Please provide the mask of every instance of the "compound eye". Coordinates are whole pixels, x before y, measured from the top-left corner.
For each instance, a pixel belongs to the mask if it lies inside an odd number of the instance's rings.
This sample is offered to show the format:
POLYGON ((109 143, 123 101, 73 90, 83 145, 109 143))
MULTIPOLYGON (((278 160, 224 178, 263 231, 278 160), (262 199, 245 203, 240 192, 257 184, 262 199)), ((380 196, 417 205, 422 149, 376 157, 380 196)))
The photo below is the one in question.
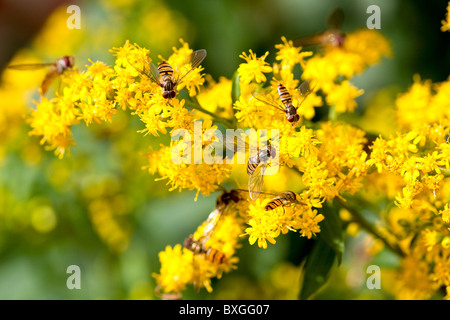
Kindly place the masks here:
POLYGON ((170 93, 170 97, 173 98, 175 98, 176 94, 176 92, 175 91, 171 91, 170 93))
POLYGON ((294 117, 294 122, 295 122, 299 121, 300 117, 297 113, 294 117))
POLYGON ((170 94, 168 91, 164 91, 162 95, 163 95, 163 98, 168 99, 170 94))
POLYGON ((68 56, 65 56, 61 59, 63 59, 66 69, 67 68, 71 66, 71 64, 70 60, 68 56))
POLYGON ((287 117, 287 121, 290 122, 294 122, 295 120, 295 116, 293 115, 291 115, 287 117))

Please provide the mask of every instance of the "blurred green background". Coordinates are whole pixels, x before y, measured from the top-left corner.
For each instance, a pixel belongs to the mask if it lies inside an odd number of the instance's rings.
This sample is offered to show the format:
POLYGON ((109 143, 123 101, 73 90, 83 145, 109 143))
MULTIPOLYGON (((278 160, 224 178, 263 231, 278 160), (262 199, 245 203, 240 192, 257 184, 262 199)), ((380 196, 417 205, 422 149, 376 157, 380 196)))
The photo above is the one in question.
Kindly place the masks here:
MULTIPOLYGON (((29 128, 24 121, 7 140, 2 140, 3 150, 0 160, 0 299, 157 299, 153 291, 155 284, 151 274, 159 271, 158 253, 168 245, 180 243, 214 210, 217 193, 194 200, 195 192, 168 192, 164 181, 159 181, 141 168, 147 164, 144 155, 150 146, 157 148, 164 139, 135 133, 144 127, 139 119, 121 112, 115 116, 112 123, 73 126, 74 138, 77 143, 71 150, 71 156, 60 160, 50 151, 44 151, 37 138, 28 136, 29 128), (77 264, 81 269, 81 290, 68 290, 66 268, 77 264)), ((269 51, 268 62, 275 61, 274 45, 281 42, 281 35, 291 39, 326 30, 328 15, 337 7, 343 8, 345 16, 343 31, 349 32, 366 27, 367 7, 375 3, 381 10, 381 31, 392 44, 394 56, 367 70, 352 81, 366 92, 358 101, 362 111, 380 90, 389 90, 391 97, 407 89, 416 73, 435 82, 447 79, 450 68, 449 33, 440 32, 441 20, 445 18, 447 1, 391 0, 378 1, 294 0, 189 0, 163 0, 105 1, 97 0, 76 3, 81 7, 81 30, 67 30, 65 25, 51 25, 44 38, 39 34, 24 47, 42 60, 52 61, 64 54, 75 55, 77 67, 82 70, 89 60, 100 60, 112 65, 115 59, 109 49, 123 45, 127 39, 151 50, 152 57, 169 56, 181 37, 194 49, 206 48, 208 55, 202 66, 216 81, 221 75, 230 78, 242 60, 238 55, 251 49, 259 55, 269 51)), ((238 269, 213 282, 214 293, 186 291, 184 299, 292 299, 296 297, 299 269, 296 265, 295 250, 309 243, 292 233, 277 238, 277 243, 264 250, 251 245, 243 238, 238 269)), ((367 238, 361 233, 356 237, 348 237, 343 265, 334 271, 329 283, 315 298, 322 299, 392 299, 382 280, 382 290, 368 290, 365 285, 367 266, 374 264, 394 268, 398 260, 387 251, 375 256, 366 253, 367 238)), ((37 83, 26 103, 28 108, 32 107, 32 99, 38 100, 37 83)), ((63 4, 60 16, 70 17, 63 4)))

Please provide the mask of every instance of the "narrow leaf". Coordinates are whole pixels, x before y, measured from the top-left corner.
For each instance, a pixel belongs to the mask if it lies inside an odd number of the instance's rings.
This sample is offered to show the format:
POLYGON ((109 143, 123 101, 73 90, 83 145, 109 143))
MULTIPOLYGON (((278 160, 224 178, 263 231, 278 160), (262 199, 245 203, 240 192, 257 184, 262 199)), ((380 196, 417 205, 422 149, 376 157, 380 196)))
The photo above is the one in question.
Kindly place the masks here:
POLYGON ((299 298, 304 300, 309 298, 324 286, 330 275, 330 272, 336 259, 336 251, 328 245, 325 241, 317 240, 311 252, 308 256, 304 267, 304 271, 302 287, 300 291, 299 298))
POLYGON ((320 224, 321 231, 319 234, 319 238, 326 242, 336 252, 339 266, 341 263, 344 250, 344 235, 341 221, 339 217, 338 211, 333 207, 325 203, 323 207, 322 213, 325 218, 320 224))

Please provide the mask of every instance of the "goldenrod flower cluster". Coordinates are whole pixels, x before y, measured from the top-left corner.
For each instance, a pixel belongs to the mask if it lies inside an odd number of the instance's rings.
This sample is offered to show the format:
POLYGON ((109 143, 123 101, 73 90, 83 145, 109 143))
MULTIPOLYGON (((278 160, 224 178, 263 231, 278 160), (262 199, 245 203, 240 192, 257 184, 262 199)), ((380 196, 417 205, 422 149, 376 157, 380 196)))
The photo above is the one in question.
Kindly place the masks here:
MULTIPOLYGON (((401 263, 396 283, 398 298, 428 298, 442 287, 450 288, 450 209, 448 204, 450 167, 449 125, 450 82, 433 83, 415 76, 414 83, 408 91, 398 96, 395 103, 399 131, 391 137, 369 137, 363 129, 337 120, 339 114, 354 112, 358 106, 357 98, 365 93, 352 83, 352 78, 392 54, 390 43, 376 30, 358 30, 347 35, 342 46, 324 45, 315 53, 296 46, 283 36, 275 49, 260 55, 251 49, 238 56, 242 59, 232 79, 224 77, 213 79, 200 65, 191 71, 190 59, 193 49, 184 41, 167 57, 156 57, 154 52, 127 41, 123 46, 111 49, 116 61, 110 66, 101 61, 90 61, 83 70, 73 69, 61 75, 63 86, 53 97, 41 97, 27 119, 31 129, 30 134, 40 138, 40 142, 62 159, 75 143, 72 132, 73 125, 114 122, 116 114, 127 112, 138 117, 142 123, 141 135, 170 136, 184 132, 195 138, 200 132, 200 143, 189 144, 182 139, 151 147, 145 155, 148 160, 147 170, 159 180, 164 180, 168 190, 195 190, 197 196, 209 196, 234 180, 243 182, 245 187, 236 183, 240 199, 210 208, 219 217, 213 223, 207 218, 189 237, 201 245, 197 251, 179 244, 168 246, 159 255, 161 266, 160 273, 153 273, 160 295, 177 294, 191 286, 212 291, 211 280, 237 268, 239 259, 236 255, 243 238, 263 249, 275 244, 278 237, 291 231, 310 240, 320 236, 325 217, 323 210, 325 202, 339 204, 352 212, 349 196, 362 194, 387 199, 396 205, 383 214, 383 225, 369 229, 400 256, 401 263), (245 183, 249 182, 245 166, 216 162, 196 161, 196 154, 206 152, 215 141, 208 134, 227 129, 278 130, 276 150, 280 173, 268 178, 272 183, 263 185, 263 192, 255 202, 249 199, 245 183), (160 87, 152 78, 151 62, 157 65, 162 59, 173 67, 175 79, 182 77, 176 88, 177 96, 169 100, 164 98, 160 87), (294 123, 287 122, 286 113, 273 105, 283 106, 277 89, 280 82, 287 89, 300 120, 294 123), (297 195, 296 201, 267 211, 266 206, 279 193, 286 191, 287 184, 297 195), (328 119, 315 120, 318 108, 328 109, 328 119), (304 81, 311 83, 307 97, 299 88, 304 81), (185 162, 174 162, 173 154, 186 155, 185 162), (210 257, 215 253, 225 259, 219 262, 210 257)), ((90 199, 90 215, 105 241, 118 252, 126 246, 129 234, 117 227, 116 208, 110 204, 107 195, 90 199)), ((8 114, 1 114, 0 123, 8 122, 8 114)), ((443 23, 442 31, 446 31, 448 23, 443 23)))
MULTIPOLYGON (((364 131, 347 124, 336 122, 323 122, 318 126, 312 123, 316 108, 328 105, 337 113, 352 112, 356 107, 355 99, 364 92, 350 84, 351 78, 390 53, 389 43, 377 32, 364 30, 349 34, 343 47, 326 46, 316 54, 295 46, 284 37, 276 49, 272 65, 268 62, 270 51, 260 57, 251 50, 239 56, 244 60, 237 69, 235 80, 222 77, 217 81, 204 74, 201 66, 189 72, 192 49, 181 39, 181 48, 173 48, 173 54, 164 59, 174 68, 174 79, 187 73, 176 89, 179 94, 169 101, 163 98, 160 86, 151 79, 151 62, 157 64, 157 60, 153 61, 149 50, 128 42, 121 47, 111 49, 116 58, 114 65, 109 66, 100 61, 89 61, 85 71, 73 70, 62 75, 64 86, 53 98, 42 98, 30 115, 31 134, 41 136, 41 143, 54 150, 59 157, 64 156, 73 143, 71 127, 82 122, 88 125, 94 122, 112 122, 117 112, 128 111, 140 118, 144 128, 139 132, 156 136, 176 133, 178 129, 184 129, 193 137, 196 133, 196 125, 201 120, 201 145, 190 145, 183 140, 174 141, 155 150, 151 148, 147 155, 149 173, 160 175, 156 180, 166 180, 170 190, 196 190, 198 195, 208 196, 228 181, 234 168, 232 164, 199 162, 193 161, 175 163, 172 158, 174 153, 189 150, 192 159, 197 147, 204 151, 213 141, 203 137, 207 131, 218 130, 219 126, 236 129, 277 129, 279 133, 278 153, 279 165, 300 174, 300 180, 295 188, 298 202, 268 211, 264 208, 277 192, 284 192, 272 184, 256 202, 250 201, 244 191, 239 191, 241 201, 227 205, 208 240, 202 243, 204 250, 211 248, 227 257, 225 263, 218 263, 179 245, 168 247, 160 254, 161 272, 154 275, 161 293, 176 293, 185 289, 188 284, 193 284, 198 288, 204 287, 211 291, 210 279, 235 268, 238 259, 235 254, 241 234, 248 237, 250 244, 257 243, 259 247, 267 248, 267 242, 275 244, 277 237, 290 231, 298 232, 301 237, 312 238, 321 232, 320 224, 324 217, 321 213, 322 204, 346 193, 353 194, 362 188, 362 180, 369 170, 368 155, 364 149, 367 141, 364 131), (277 91, 278 82, 287 88, 301 121, 294 124, 289 123, 284 112, 265 104, 254 96, 270 99, 281 105, 277 91), (306 99, 298 88, 303 80, 311 80, 311 87, 306 99), (298 66, 303 71, 300 78, 294 73, 298 66), (240 90, 237 94, 233 89, 236 84, 240 90), (206 78, 209 82, 203 87, 206 78)), ((200 241, 205 228, 212 228, 206 220, 191 237, 200 241)), ((104 202, 96 201, 91 206, 105 209, 104 202)), ((236 176, 246 176, 245 169, 236 176)))
POLYGON ((399 298, 412 299, 428 299, 441 287, 449 287, 450 265, 449 255, 450 251, 450 221, 448 213, 449 167, 449 119, 447 115, 450 101, 445 98, 450 93, 448 81, 433 83, 427 80, 422 82, 419 77, 415 75, 413 84, 407 92, 399 95, 395 102, 398 122, 400 129, 396 135, 388 138, 379 137, 374 141, 370 158, 366 163, 377 168, 378 176, 370 178, 385 179, 382 183, 390 191, 386 194, 390 199, 394 198, 395 207, 389 210, 386 216, 384 230, 392 243, 397 243, 404 257, 401 270, 398 274, 399 280, 395 293, 399 298))

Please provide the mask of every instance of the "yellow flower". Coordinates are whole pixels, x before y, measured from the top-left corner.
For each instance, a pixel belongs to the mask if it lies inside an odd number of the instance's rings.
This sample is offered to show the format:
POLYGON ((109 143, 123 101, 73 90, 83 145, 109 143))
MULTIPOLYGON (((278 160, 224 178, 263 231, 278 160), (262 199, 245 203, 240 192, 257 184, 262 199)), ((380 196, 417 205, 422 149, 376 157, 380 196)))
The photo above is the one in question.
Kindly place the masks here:
POLYGON ((441 21, 442 24, 441 29, 442 32, 449 31, 450 29, 450 1, 447 6, 447 10, 446 15, 445 14, 446 19, 441 21))
POLYGON ((356 98, 364 93, 364 90, 358 89, 350 84, 349 81, 345 80, 339 85, 335 85, 331 88, 329 93, 327 95, 326 100, 329 105, 334 105, 336 111, 341 113, 346 112, 353 112, 357 106, 355 99, 356 98))
POLYGON ((375 30, 363 29, 355 32, 349 33, 346 36, 344 43, 344 50, 355 54, 362 59, 365 65, 368 66, 372 65, 380 61, 383 56, 388 57, 392 55, 392 51, 391 47, 389 43, 383 35, 375 30))
POLYGON ((40 143, 43 144, 48 144, 48 149, 55 149, 55 154, 62 158, 67 150, 73 143, 71 129, 70 129, 72 125, 77 123, 76 116, 74 112, 74 108, 69 104, 62 103, 56 100, 51 101, 44 97, 43 97, 40 103, 37 103, 37 108, 31 112, 31 116, 29 120, 31 128, 30 134, 42 136, 40 143))
POLYGON ((193 50, 189 48, 189 45, 182 38, 180 40, 182 47, 178 49, 175 47, 173 48, 174 52, 166 61, 174 68, 174 76, 176 80, 179 77, 184 77, 178 86, 178 90, 181 90, 186 87, 191 97, 196 95, 198 91, 200 86, 204 84, 204 79, 202 74, 203 68, 199 66, 190 72, 188 73, 192 68, 190 59, 193 52, 193 50))
POLYGON ((276 60, 281 60, 281 68, 287 68, 292 70, 296 64, 300 64, 303 69, 305 65, 304 59, 313 55, 313 52, 309 51, 305 52, 301 52, 302 48, 293 46, 293 42, 291 40, 287 41, 286 37, 282 37, 283 44, 278 44, 274 46, 278 51, 276 56, 276 60))
POLYGON ((187 284, 193 284, 197 291, 204 286, 210 293, 212 290, 211 283, 211 279, 215 277, 221 278, 222 274, 233 270, 238 260, 234 255, 239 246, 238 241, 243 229, 243 220, 238 215, 235 207, 231 205, 233 208, 226 207, 222 212, 217 209, 213 211, 205 222, 201 224, 191 236, 195 241, 199 241, 205 251, 201 252, 193 252, 186 248, 181 249, 181 245, 176 245, 173 249, 167 246, 165 251, 159 254, 161 265, 160 274, 153 275, 156 279, 159 286, 166 293, 176 293, 185 289, 187 284), (225 260, 222 264, 208 257, 208 252, 216 252, 224 255, 225 260), (209 237, 208 241, 203 241, 205 235, 209 237))
POLYGON ((176 293, 186 289, 187 284, 192 283, 194 270, 192 253, 178 244, 174 247, 166 246, 165 251, 159 252, 159 258, 161 265, 160 274, 153 273, 153 276, 156 280, 157 284, 162 288, 164 293, 176 293))
POLYGON ((272 71, 272 69, 265 60, 269 53, 268 51, 262 56, 258 58, 254 52, 250 48, 250 54, 242 53, 239 57, 247 61, 240 64, 238 70, 237 70, 240 77, 241 83, 246 84, 250 84, 250 82, 254 81, 257 83, 266 82, 266 77, 263 73, 268 73, 272 71))
POLYGON ((306 80, 317 80, 319 88, 326 93, 332 93, 335 83, 340 76, 347 80, 360 73, 369 66, 379 61, 382 57, 391 55, 391 49, 389 43, 381 34, 374 30, 362 30, 347 34, 343 47, 326 46, 324 52, 316 55, 306 61, 302 78, 306 80))
POLYGON ((317 214, 317 210, 312 210, 310 206, 306 205, 294 204, 279 207, 273 210, 267 211, 264 208, 271 199, 257 199, 255 202, 250 204, 248 214, 249 219, 248 222, 249 227, 245 229, 245 233, 249 236, 249 242, 252 246, 257 240, 259 247, 267 249, 267 241, 273 244, 277 243, 275 239, 281 234, 285 234, 290 231, 298 230, 301 236, 309 238, 321 231, 318 223, 324 219, 323 214, 317 214))
POLYGON ((442 220, 446 223, 450 223, 450 208, 448 203, 446 203, 445 206, 444 210, 440 210, 439 213, 440 214, 442 215, 442 220))
POLYGON ((232 101, 231 97, 232 81, 224 77, 220 77, 218 82, 214 81, 211 76, 207 75, 206 77, 208 84, 197 96, 198 101, 203 108, 222 117, 229 119, 233 117, 232 101))
POLYGON ((191 190, 197 189, 196 200, 200 192, 206 196, 217 190, 222 183, 228 178, 231 173, 231 165, 227 164, 219 163, 208 164, 203 161, 199 164, 194 163, 194 157, 197 151, 194 150, 195 144, 189 145, 183 145, 183 140, 177 143, 173 143, 170 147, 162 146, 158 152, 158 156, 152 155, 147 157, 151 162, 149 168, 153 168, 158 167, 157 171, 161 177, 155 180, 168 180, 167 184, 171 185, 169 191, 186 189, 191 190), (177 155, 177 151, 181 152, 184 150, 191 151, 187 159, 188 163, 181 162, 180 164, 174 162, 173 157, 177 155))
POLYGON ((443 254, 442 256, 437 256, 435 260, 436 265, 434 267, 434 271, 431 277, 434 281, 435 280, 438 285, 449 286, 450 286, 450 251, 446 250, 443 254))
POLYGON ((408 256, 401 260, 401 268, 398 274, 397 291, 395 292, 397 299, 428 299, 432 295, 436 288, 436 285, 432 282, 428 276, 430 270, 426 262, 412 256, 408 256))
POLYGON ((396 99, 397 117, 399 124, 407 128, 414 128, 426 123, 434 122, 440 119, 441 113, 434 105, 430 104, 432 96, 431 87, 431 81, 426 81, 422 83, 419 76, 415 74, 414 79, 414 83, 409 90, 409 91, 401 95, 396 99))
POLYGON ((324 218, 323 214, 318 214, 317 210, 313 210, 309 207, 300 217, 300 218, 293 227, 296 229, 299 229, 300 235, 309 239, 313 236, 320 232, 320 228, 319 224, 324 218))

